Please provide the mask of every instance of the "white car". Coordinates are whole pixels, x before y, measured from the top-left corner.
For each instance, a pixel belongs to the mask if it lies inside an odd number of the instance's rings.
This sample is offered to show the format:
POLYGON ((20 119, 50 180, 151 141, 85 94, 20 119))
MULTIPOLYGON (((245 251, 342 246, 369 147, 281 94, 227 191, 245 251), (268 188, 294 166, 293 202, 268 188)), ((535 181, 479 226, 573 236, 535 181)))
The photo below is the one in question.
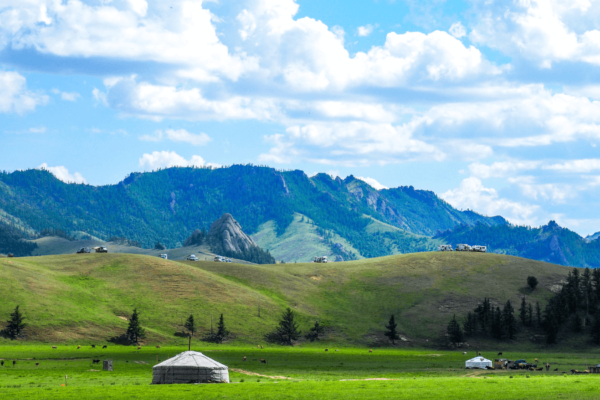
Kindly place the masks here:
POLYGON ((453 251, 453 249, 451 245, 439 245, 438 247, 438 251, 453 251))
POLYGON ((161 254, 158 256, 162 259, 168 260, 166 259, 168 259, 168 255, 166 254, 161 254))
POLYGON ((319 257, 315 257, 313 262, 316 263, 328 263, 328 260, 326 256, 321 256, 319 257))
POLYGON ((106 247, 102 246, 100 247, 96 247, 95 250, 96 253, 108 253, 108 249, 106 247))
POLYGON ((487 247, 485 246, 475 245, 473 246, 472 247, 472 251, 475 252, 487 252, 487 247))
POLYGON ((190 254, 187 258, 188 261, 199 261, 199 260, 196 256, 192 254, 191 256, 190 254))

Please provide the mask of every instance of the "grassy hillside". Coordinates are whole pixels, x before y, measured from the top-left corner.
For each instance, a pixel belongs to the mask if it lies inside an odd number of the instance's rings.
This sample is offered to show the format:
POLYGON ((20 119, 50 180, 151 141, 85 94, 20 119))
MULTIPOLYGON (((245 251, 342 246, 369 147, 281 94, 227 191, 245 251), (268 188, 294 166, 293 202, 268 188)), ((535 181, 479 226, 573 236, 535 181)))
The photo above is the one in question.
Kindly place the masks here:
POLYGON ((319 264, 248 265, 207 262, 178 262, 140 255, 120 254, 90 254, 0 259, 0 290, 4 301, 0 303, 0 320, 5 320, 16 305, 20 305, 30 324, 28 340, 57 342, 89 340, 102 341, 124 333, 127 323, 125 319, 135 306, 141 311, 143 324, 148 330, 150 342, 173 342, 185 316, 193 313, 205 333, 210 327, 210 317, 224 313, 229 328, 240 342, 255 343, 272 330, 282 309, 289 306, 298 312, 302 329, 306 330, 317 319, 328 327, 326 340, 344 344, 386 344, 381 331, 390 314, 395 314, 402 334, 414 345, 425 345, 439 339, 453 313, 461 316, 471 310, 486 296, 499 305, 509 299, 516 305, 523 295, 543 305, 552 294, 549 288, 560 283, 569 271, 565 267, 497 254, 455 253, 419 253, 341 263, 319 264), (528 275, 535 275, 541 282, 533 295, 525 288, 528 275), (260 300, 261 318, 257 315, 260 300))

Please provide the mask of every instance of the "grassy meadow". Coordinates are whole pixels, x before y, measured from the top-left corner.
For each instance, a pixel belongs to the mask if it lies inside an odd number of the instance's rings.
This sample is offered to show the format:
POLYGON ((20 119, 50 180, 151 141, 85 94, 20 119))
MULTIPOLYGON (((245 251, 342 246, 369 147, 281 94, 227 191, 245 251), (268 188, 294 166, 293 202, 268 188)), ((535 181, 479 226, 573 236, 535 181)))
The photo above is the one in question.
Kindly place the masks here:
MULTIPOLYGON (((569 369, 583 369, 593 361, 588 353, 533 353, 509 352, 504 354, 510 358, 538 359, 560 369, 554 372, 464 370, 464 361, 474 356, 475 352, 464 355, 460 352, 422 350, 376 349, 370 354, 367 348, 330 348, 328 352, 317 346, 287 348, 267 347, 261 350, 249 346, 207 345, 194 342, 193 349, 229 366, 231 384, 209 385, 150 385, 153 364, 187 349, 181 346, 164 347, 160 349, 145 347, 139 350, 132 346, 110 346, 105 350, 85 346, 78 350, 73 346, 59 346, 55 350, 45 345, 18 345, 0 346, 0 359, 6 360, 4 366, 0 368, 0 398, 39 399, 43 398, 66 399, 79 397, 88 399, 157 398, 189 398, 292 399, 374 399, 379 398, 462 399, 466 398, 505 399, 596 399, 600 397, 600 375, 571 375, 569 369), (114 372, 102 371, 102 367, 90 361, 95 358, 113 360, 114 372), (266 365, 259 362, 260 357, 269 361, 266 365)), ((600 354, 596 351, 594 362, 598 362, 600 354)), ((493 359, 494 354, 484 354, 493 359)))

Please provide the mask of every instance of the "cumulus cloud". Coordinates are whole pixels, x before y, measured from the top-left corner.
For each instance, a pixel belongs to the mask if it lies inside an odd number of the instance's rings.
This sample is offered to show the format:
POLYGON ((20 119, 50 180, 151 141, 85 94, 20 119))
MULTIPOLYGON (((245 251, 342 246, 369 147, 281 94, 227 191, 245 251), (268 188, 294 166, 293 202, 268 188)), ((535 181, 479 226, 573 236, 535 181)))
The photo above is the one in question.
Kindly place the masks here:
POLYGON ((390 188, 378 182, 376 179, 368 177, 358 177, 356 178, 363 181, 372 187, 378 190, 387 189, 389 189, 390 188))
POLYGON ((461 38, 467 35, 465 27, 460 23, 462 22, 455 22, 457 23, 452 24, 449 30, 450 34, 456 38, 460 39, 461 38))
POLYGON ((558 163, 544 166, 544 169, 567 173, 588 173, 593 171, 600 170, 600 159, 581 159, 579 160, 573 160, 562 163, 558 163))
POLYGON ((575 197, 577 189, 573 185, 548 183, 541 184, 536 182, 536 178, 532 176, 520 176, 518 177, 512 177, 507 179, 507 183, 516 184, 520 188, 525 196, 535 200, 542 199, 551 200, 557 203, 564 203, 566 199, 575 197))
POLYGON ((447 191, 441 195, 442 198, 455 207, 462 209, 470 209, 488 216, 502 215, 513 223, 520 224, 535 225, 538 221, 535 215, 539 210, 539 206, 520 203, 505 198, 501 198, 496 190, 492 188, 486 188, 482 183, 480 179, 475 177, 471 177, 463 180, 458 188, 447 191))
POLYGON ((64 166, 59 166, 51 167, 46 163, 42 163, 37 169, 42 169, 50 171, 56 178, 64 182, 69 183, 81 183, 86 184, 87 182, 85 178, 78 172, 70 173, 68 169, 64 166))
POLYGON ((518 172, 522 171, 535 169, 540 166, 540 162, 534 161, 508 161, 504 162, 495 162, 489 166, 478 162, 469 165, 469 170, 472 176, 483 179, 495 177, 508 177, 513 175, 518 172))
POLYGON ((14 113, 21 114, 35 110, 36 106, 46 104, 48 100, 48 96, 28 91, 26 85, 26 78, 16 72, 0 71, 0 113, 14 113))
POLYGON ((368 36, 373 32, 374 26, 370 24, 366 24, 368 25, 358 27, 357 32, 358 36, 364 37, 368 36))
POLYGON ((155 151, 150 154, 146 153, 139 160, 140 167, 149 170, 154 170, 160 168, 166 168, 179 166, 180 167, 200 167, 204 166, 215 167, 219 167, 219 164, 210 163, 206 163, 202 157, 197 155, 194 155, 188 160, 173 151, 170 152, 166 151, 155 151))
POLYGON ((140 140, 147 141, 157 142, 161 141, 165 138, 172 141, 177 142, 182 142, 190 144, 196 146, 200 146, 205 145, 212 140, 206 133, 194 134, 190 133, 184 129, 176 130, 170 129, 165 130, 167 131, 158 130, 152 135, 143 135, 139 137, 140 140))

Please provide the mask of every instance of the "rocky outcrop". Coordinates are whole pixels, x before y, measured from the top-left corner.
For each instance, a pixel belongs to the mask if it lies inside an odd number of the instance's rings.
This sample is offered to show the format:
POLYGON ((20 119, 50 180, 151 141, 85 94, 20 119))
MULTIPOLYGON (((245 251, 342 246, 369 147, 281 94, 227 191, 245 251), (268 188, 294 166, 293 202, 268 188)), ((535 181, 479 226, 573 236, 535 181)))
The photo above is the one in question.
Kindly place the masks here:
POLYGON ((212 243, 220 243, 225 250, 235 252, 241 252, 257 246, 253 239, 244 233, 239 223, 235 220, 231 214, 227 213, 212 224, 208 233, 208 240, 212 243))

